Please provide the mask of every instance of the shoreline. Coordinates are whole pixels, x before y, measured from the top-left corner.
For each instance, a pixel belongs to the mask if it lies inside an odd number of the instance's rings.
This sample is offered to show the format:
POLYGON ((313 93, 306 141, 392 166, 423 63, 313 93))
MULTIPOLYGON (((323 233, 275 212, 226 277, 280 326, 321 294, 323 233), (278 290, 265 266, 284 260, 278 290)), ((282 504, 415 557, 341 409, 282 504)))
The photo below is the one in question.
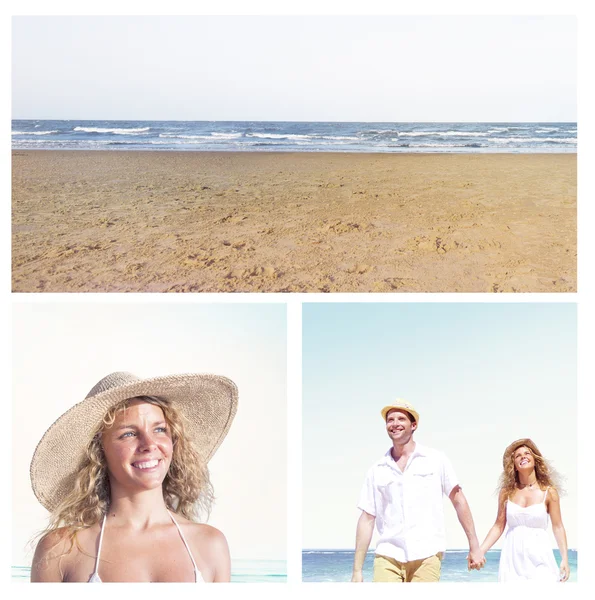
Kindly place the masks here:
POLYGON ((11 148, 11 154, 25 152, 33 153, 42 152, 62 152, 67 153, 78 152, 101 153, 158 153, 169 154, 173 153, 234 154, 240 155, 249 154, 293 154, 300 155, 304 154, 321 155, 337 154, 342 155, 392 155, 413 155, 417 156, 424 155, 432 156, 439 155, 491 155, 498 156, 505 155, 509 156, 528 155, 577 155, 577 150, 573 149, 562 151, 558 148, 547 151, 542 148, 528 151, 526 147, 515 152, 508 149, 498 151, 492 148, 469 150, 437 149, 433 151, 425 150, 416 151, 406 150, 382 151, 372 150, 363 150, 355 151, 351 150, 339 151, 335 149, 331 150, 307 150, 299 151, 294 149, 288 150, 256 150, 252 149, 242 150, 217 150, 162 148, 151 149, 145 148, 140 149, 92 148, 11 148))
POLYGON ((37 150, 12 150, 13 183, 12 290, 18 292, 532 292, 576 292, 576 153, 370 152, 147 150, 37 150))

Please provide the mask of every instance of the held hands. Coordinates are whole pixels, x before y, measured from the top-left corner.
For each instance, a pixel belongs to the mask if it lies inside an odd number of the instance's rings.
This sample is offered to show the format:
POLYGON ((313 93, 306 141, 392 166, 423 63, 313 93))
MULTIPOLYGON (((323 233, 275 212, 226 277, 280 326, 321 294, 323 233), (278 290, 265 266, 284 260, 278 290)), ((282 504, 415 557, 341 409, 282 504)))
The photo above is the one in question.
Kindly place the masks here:
POLYGON ((484 553, 480 548, 476 550, 470 550, 470 551, 467 557, 468 566, 468 570, 480 570, 486 564, 486 559, 484 553))

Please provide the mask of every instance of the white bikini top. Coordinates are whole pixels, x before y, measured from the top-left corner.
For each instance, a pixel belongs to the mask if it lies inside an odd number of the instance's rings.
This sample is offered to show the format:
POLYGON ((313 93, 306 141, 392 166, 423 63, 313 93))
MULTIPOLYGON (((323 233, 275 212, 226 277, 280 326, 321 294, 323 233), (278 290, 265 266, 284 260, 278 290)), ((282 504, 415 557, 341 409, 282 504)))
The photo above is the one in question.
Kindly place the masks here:
MULTIPOLYGON (((204 580, 196 564, 188 544, 179 525, 170 511, 167 511, 176 527, 191 559, 194 569, 196 583, 204 583, 204 580)), ((89 579, 88 583, 103 583, 98 573, 98 569, 102 542, 107 514, 106 513, 102 522, 98 548, 94 571, 89 579)))

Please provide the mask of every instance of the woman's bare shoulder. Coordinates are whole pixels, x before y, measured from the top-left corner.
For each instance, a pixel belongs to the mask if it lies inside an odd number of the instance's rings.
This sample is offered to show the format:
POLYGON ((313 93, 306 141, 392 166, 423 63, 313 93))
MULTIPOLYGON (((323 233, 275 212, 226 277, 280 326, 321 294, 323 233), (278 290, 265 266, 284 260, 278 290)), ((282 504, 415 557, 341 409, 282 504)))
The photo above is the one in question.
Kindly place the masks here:
POLYGON ((185 536, 197 561, 198 566, 205 581, 212 582, 225 582, 230 580, 230 553, 226 538, 220 530, 213 526, 188 520, 181 515, 176 515, 176 520, 182 527, 185 536))
POLYGON ((85 554, 84 548, 88 546, 92 547, 98 532, 98 524, 75 532, 70 527, 63 527, 55 529, 43 535, 37 545, 32 564, 32 581, 36 576, 38 581, 48 581, 64 580, 69 568, 78 557, 81 552, 85 554))
POLYGON ((31 577, 31 582, 53 582, 64 581, 65 577, 65 569, 68 558, 74 548, 73 539, 69 529, 64 527, 49 531, 38 542, 32 562, 31 577))
POLYGON ((223 543, 227 544, 225 536, 219 529, 207 524, 187 521, 188 526, 188 530, 193 541, 197 543, 205 542, 210 544, 215 543, 223 543))
POLYGON ((205 523, 200 523, 189 519, 179 514, 173 513, 175 514, 175 518, 178 523, 179 524, 184 526, 184 532, 188 531, 190 535, 206 535, 206 536, 219 534, 223 535, 218 529, 212 526, 205 523))
POLYGON ((60 527, 62 528, 55 529, 43 535, 36 546, 35 556, 41 558, 51 558, 63 555, 68 553, 71 545, 72 537, 69 528, 65 527, 60 527))
POLYGON ((228 544, 225 535, 218 529, 210 525, 202 523, 197 523, 181 517, 177 519, 184 527, 184 531, 192 547, 198 551, 204 558, 215 555, 217 556, 221 554, 227 555, 229 552, 228 544))
POLYGON ((205 524, 198 524, 194 523, 192 527, 192 538, 191 545, 197 550, 206 569, 203 575, 207 581, 220 582, 226 582, 230 580, 230 574, 231 570, 229 546, 223 533, 218 529, 212 526, 205 524))

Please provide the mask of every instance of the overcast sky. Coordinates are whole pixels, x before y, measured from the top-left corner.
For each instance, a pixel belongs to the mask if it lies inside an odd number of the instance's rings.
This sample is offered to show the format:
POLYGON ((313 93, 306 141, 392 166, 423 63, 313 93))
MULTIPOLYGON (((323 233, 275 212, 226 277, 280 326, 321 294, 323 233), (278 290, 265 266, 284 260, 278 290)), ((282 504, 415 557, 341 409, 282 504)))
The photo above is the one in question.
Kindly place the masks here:
POLYGON ((29 465, 36 445, 47 428, 66 410, 82 400, 99 379, 114 371, 128 371, 145 378, 178 373, 212 373, 229 377, 237 384, 239 391, 238 412, 227 437, 209 464, 216 500, 209 523, 221 529, 226 536, 234 559, 285 559, 287 538, 286 485, 286 327, 285 306, 280 304, 186 304, 166 302, 137 304, 79 302, 15 303, 13 311, 13 565, 30 565, 32 556, 27 550, 28 540, 47 525, 47 512, 34 498, 29 479, 29 465))
MULTIPOLYGON (((400 396, 413 404, 420 414, 419 426, 414 437, 419 443, 442 450, 450 459, 471 507, 481 542, 496 518, 497 506, 496 486, 502 467, 502 455, 509 442, 529 436, 565 478, 566 493, 560 503, 571 549, 577 547, 577 465, 576 310, 575 304, 455 303, 419 303, 305 304, 303 311, 303 548, 353 548, 358 511, 356 507, 367 470, 391 447, 379 410, 400 396)), ((445 499, 447 548, 465 548, 468 543, 451 504, 445 499)))
POLYGON ((350 16, 189 16, 123 17, 89 16, 85 17, 17 17, 13 19, 13 119, 29 119, 394 121, 576 121, 576 18, 556 16, 350 16))

